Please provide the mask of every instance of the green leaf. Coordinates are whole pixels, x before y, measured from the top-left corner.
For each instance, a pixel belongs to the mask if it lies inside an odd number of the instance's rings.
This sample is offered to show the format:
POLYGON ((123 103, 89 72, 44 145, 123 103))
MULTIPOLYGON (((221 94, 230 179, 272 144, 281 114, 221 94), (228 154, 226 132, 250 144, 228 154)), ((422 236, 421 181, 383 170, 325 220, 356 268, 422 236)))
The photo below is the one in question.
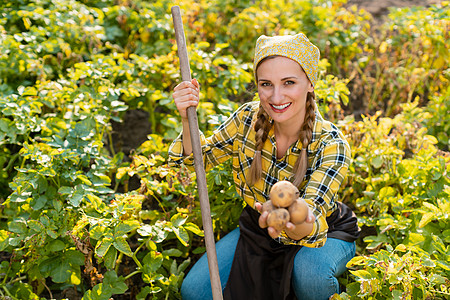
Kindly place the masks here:
POLYGON ((27 232, 27 227, 24 221, 22 220, 15 220, 8 223, 8 227, 9 231, 16 233, 22 234, 27 232))
POLYGON ((42 209, 45 205, 47 202, 47 196, 43 195, 40 196, 36 198, 33 198, 33 199, 30 204, 33 209, 33 210, 37 211, 42 209))
POLYGON ((140 235, 144 237, 149 236, 153 235, 152 234, 152 226, 147 224, 144 225, 137 229, 137 231, 140 235))
POLYGON ((173 228, 173 232, 174 232, 178 239, 184 246, 188 246, 189 238, 189 236, 187 232, 184 228, 180 227, 181 228, 173 228))
POLYGON ((30 229, 38 233, 44 231, 45 229, 44 225, 39 222, 40 221, 32 220, 28 220, 27 224, 30 229))
MULTIPOLYGON (((100 240, 103 236, 108 234, 109 232, 110 234, 110 229, 104 227, 99 224, 97 225, 93 225, 90 230, 90 237, 96 240, 100 240)), ((111 233, 110 235, 112 236, 111 233)))
POLYGON ((49 243, 47 248, 50 252, 54 252, 61 251, 65 248, 65 243, 63 241, 59 240, 54 240, 49 243))
POLYGON ((73 189, 72 188, 72 187, 67 186, 63 186, 58 189, 58 194, 64 195, 71 194, 73 189))
POLYGON ((184 253, 182 252, 178 249, 173 248, 173 249, 166 250, 161 253, 165 256, 172 256, 179 257, 184 253))
POLYGON ((125 238, 121 236, 117 237, 115 237, 113 244, 114 247, 119 251, 125 254, 126 255, 131 257, 133 254, 129 245, 125 238))
POLYGON ((92 183, 86 175, 81 174, 76 177, 83 183, 89 186, 93 185, 92 184, 92 183))
POLYGON ((434 219, 435 215, 434 213, 425 213, 422 217, 419 223, 419 228, 423 228, 424 227, 430 222, 434 219))
POLYGON ((88 199, 95 209, 98 209, 100 206, 102 202, 102 201, 99 197, 92 194, 88 194, 87 197, 88 199))
POLYGON ((189 257, 188 259, 184 260, 179 266, 177 272, 178 270, 178 274, 181 274, 181 272, 184 272, 190 264, 191 260, 189 257))
POLYGON ((381 156, 377 156, 375 157, 371 160, 371 162, 372 166, 378 169, 379 168, 383 165, 383 158, 381 156))
POLYGON ((183 228, 190 231, 199 236, 203 237, 204 235, 203 229, 202 231, 196 224, 189 222, 184 225, 183 228))
POLYGON ((156 272, 162 265, 164 259, 162 254, 155 251, 151 251, 144 257, 143 262, 145 271, 148 275, 152 275, 152 273, 156 272))
POLYGON ((421 261, 421 265, 427 267, 434 268, 436 265, 434 261, 431 259, 425 258, 421 261))
POLYGON ((113 243, 113 239, 111 238, 106 237, 104 238, 98 242, 95 248, 95 252, 97 256, 102 257, 106 254, 110 247, 113 243))
POLYGON ((0 251, 2 251, 6 249, 6 248, 9 244, 8 240, 9 236, 9 234, 8 232, 4 230, 0 230, 0 251))
POLYGON ((42 176, 39 176, 38 181, 38 190, 40 194, 41 194, 47 191, 48 187, 48 182, 46 178, 42 176))
POLYGON ((107 271, 104 276, 103 285, 108 285, 112 292, 112 294, 123 294, 128 288, 128 287, 125 283, 123 278, 122 277, 118 278, 116 272, 112 270, 111 271, 107 271))
POLYGON ((358 271, 349 270, 351 274, 352 274, 357 277, 365 279, 371 279, 373 278, 371 274, 368 271, 364 270, 356 270, 358 271))
POLYGON ((81 188, 80 189, 78 185, 75 191, 72 196, 73 197, 69 197, 69 201, 74 207, 78 207, 80 204, 85 195, 85 190, 81 188))
POLYGON ((50 275, 55 283, 62 283, 67 282, 71 275, 71 270, 70 266, 67 262, 59 260, 58 260, 55 265, 52 269, 50 273, 50 275))
POLYGON ((70 265, 75 266, 81 266, 85 264, 85 256, 80 251, 74 250, 67 250, 64 254, 64 260, 68 262, 70 265))
POLYGON ((171 265, 170 268, 170 274, 177 274, 177 267, 176 260, 173 260, 171 265))
POLYGON ((139 228, 140 226, 140 225, 139 221, 135 220, 125 220, 116 227, 115 226, 114 232, 115 230, 114 236, 122 236, 122 235, 135 230, 139 228))
POLYGON ((151 289, 150 286, 146 286, 142 288, 140 292, 136 295, 136 300, 146 300, 148 295, 151 293, 151 289))
POLYGON ((392 299, 404 299, 404 297, 402 297, 403 291, 397 290, 393 290, 392 293, 392 299))
POLYGON ((37 300, 41 299, 34 293, 33 294, 33 289, 31 285, 25 283, 19 282, 16 284, 14 284, 13 289, 12 287, 11 292, 15 295, 17 299, 37 300))
POLYGON ((187 220, 187 216, 183 216, 183 214, 179 213, 178 213, 171 217, 171 221, 172 223, 175 227, 179 227, 183 225, 186 221, 187 220))
POLYGON ((117 256, 117 251, 114 247, 110 247, 104 257, 104 261, 105 267, 109 270, 114 269, 116 264, 117 256))

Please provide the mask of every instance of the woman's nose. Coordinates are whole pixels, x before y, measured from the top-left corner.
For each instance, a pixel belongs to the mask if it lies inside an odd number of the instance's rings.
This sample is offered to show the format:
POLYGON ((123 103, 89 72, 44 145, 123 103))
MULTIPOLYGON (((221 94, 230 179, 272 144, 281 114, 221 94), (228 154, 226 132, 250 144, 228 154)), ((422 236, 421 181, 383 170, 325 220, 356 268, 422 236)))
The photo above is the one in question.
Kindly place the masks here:
POLYGON ((281 103, 284 97, 282 91, 281 87, 274 86, 272 96, 272 101, 275 103, 281 103))

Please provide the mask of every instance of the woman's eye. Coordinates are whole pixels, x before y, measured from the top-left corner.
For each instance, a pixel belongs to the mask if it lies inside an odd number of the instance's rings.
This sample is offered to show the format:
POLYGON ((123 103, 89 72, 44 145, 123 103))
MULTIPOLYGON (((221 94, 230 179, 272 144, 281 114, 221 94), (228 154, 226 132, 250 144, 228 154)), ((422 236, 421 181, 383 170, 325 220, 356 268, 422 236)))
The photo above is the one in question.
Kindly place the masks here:
POLYGON ((286 85, 290 85, 295 84, 295 82, 290 80, 289 80, 285 82, 286 85))
POLYGON ((260 85, 264 87, 270 86, 270 83, 268 82, 264 82, 260 85))

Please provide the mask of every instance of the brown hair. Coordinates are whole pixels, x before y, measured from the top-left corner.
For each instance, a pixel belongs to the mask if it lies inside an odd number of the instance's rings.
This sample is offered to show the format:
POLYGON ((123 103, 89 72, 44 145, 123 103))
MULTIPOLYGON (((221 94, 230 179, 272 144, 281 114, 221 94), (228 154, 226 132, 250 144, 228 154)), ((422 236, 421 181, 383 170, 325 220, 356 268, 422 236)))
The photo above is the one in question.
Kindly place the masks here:
MULTIPOLYGON (((304 121, 302 125, 299 139, 302 144, 302 149, 293 169, 294 177, 293 184, 298 187, 299 187, 303 180, 307 170, 308 166, 307 146, 308 146, 312 138, 313 128, 315 120, 315 96, 314 92, 308 92, 306 100, 306 111, 304 121)), ((255 136, 255 145, 256 151, 247 175, 247 182, 250 186, 255 184, 262 177, 262 149, 272 125, 267 114, 260 104, 254 128, 256 133, 255 136)))

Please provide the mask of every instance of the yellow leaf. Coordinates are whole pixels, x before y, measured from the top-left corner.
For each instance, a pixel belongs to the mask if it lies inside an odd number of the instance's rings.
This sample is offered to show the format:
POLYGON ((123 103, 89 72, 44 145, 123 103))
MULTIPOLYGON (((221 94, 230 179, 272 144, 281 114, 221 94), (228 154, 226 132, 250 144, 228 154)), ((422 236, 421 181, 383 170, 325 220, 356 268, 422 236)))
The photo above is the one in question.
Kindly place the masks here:
POLYGON ((439 211, 439 210, 436 206, 432 204, 427 202, 423 202, 423 204, 422 205, 431 210, 435 213, 438 213, 439 211))
POLYGON ((435 214, 433 213, 425 213, 422 217, 422 218, 419 223, 419 228, 423 228, 425 226, 434 218, 435 214))
POLYGON ((404 244, 400 244, 394 249, 397 250, 395 251, 406 252, 407 249, 405 245, 404 244))
POLYGON ((123 168, 119 168, 116 174, 116 178, 120 180, 121 179, 123 178, 126 173, 127 175, 127 173, 129 169, 129 167, 121 167, 123 168))
POLYGON ((21 20, 23 20, 24 25, 27 30, 29 30, 29 29, 31 26, 31 22, 29 18, 25 17, 21 20))
POLYGON ((380 46, 379 49, 380 53, 382 54, 386 52, 388 44, 386 43, 388 42, 383 41, 380 46))

